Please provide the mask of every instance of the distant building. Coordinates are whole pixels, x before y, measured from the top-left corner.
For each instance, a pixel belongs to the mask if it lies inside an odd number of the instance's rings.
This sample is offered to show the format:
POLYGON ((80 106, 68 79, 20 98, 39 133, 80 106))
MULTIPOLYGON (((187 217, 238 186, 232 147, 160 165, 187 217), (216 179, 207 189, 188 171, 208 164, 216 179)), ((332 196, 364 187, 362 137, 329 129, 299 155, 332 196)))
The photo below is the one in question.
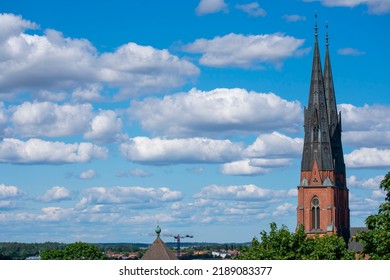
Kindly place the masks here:
POLYGON ((30 256, 25 259, 27 260, 40 260, 41 259, 39 255, 34 255, 36 256, 30 256))
POLYGON ((227 255, 227 253, 226 252, 216 251, 212 251, 212 255, 214 258, 218 257, 224 259, 227 255))
POLYGON ((212 253, 211 253, 214 258, 220 258, 224 259, 229 258, 229 259, 239 254, 240 253, 236 250, 222 250, 218 251, 212 251, 212 253))
POLYGON ((322 71, 320 54, 318 44, 318 30, 316 21, 315 26, 315 39, 308 105, 304 110, 304 142, 301 165, 300 184, 298 188, 297 225, 303 224, 307 235, 320 234, 336 234, 344 238, 348 243, 350 233, 349 191, 346 184, 346 176, 341 137, 341 116, 337 111, 336 100, 329 54, 328 33, 326 33, 326 53, 324 69, 324 75, 322 71))
POLYGON ((145 253, 141 259, 142 260, 178 260, 176 256, 167 246, 161 239, 160 237, 161 229, 158 225, 155 231, 157 235, 157 237, 153 243, 145 253))

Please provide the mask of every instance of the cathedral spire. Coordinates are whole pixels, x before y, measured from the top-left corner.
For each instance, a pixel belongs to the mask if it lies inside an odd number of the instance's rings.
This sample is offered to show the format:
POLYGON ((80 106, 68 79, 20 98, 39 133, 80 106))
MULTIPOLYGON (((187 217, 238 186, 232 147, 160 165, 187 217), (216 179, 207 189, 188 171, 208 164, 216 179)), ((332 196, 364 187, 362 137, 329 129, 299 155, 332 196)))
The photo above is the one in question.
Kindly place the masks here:
POLYGON ((326 23, 326 52, 324 68, 324 82, 326 101, 328 114, 329 126, 329 130, 331 142, 332 150, 332 156, 334 160, 336 182, 335 183, 337 186, 342 188, 346 187, 345 178, 345 165, 343 155, 342 143, 341 138, 341 115, 337 111, 336 95, 335 94, 333 78, 330 59, 329 43, 328 28, 328 23, 326 23))
MULTIPOLYGON (((316 21, 315 24, 315 38, 313 56, 308 106, 304 112, 304 119, 305 135, 301 171, 312 171, 315 162, 319 170, 333 170, 333 163, 331 155, 331 146, 330 141, 328 116, 323 77, 320 54, 318 43, 318 37, 317 14, 315 14, 316 21)), ((321 183, 325 178, 320 179, 319 181, 317 177, 316 181, 321 184, 321 183)))
POLYGON ((322 73, 320 53, 318 43, 318 34, 317 15, 315 15, 313 59, 312 64, 308 105, 304 110, 304 141, 301 167, 300 182, 298 189, 297 224, 303 225, 307 234, 330 234, 334 233, 343 236, 347 242, 350 236, 349 229, 350 224, 348 203, 349 199, 349 194, 346 184, 345 167, 341 139, 341 116, 338 115, 331 67, 330 63, 329 46, 328 25, 326 29, 326 55, 324 71, 322 73))
POLYGON ((324 83, 326 99, 327 103, 328 117, 331 133, 331 135, 334 133, 336 126, 338 122, 337 109, 334 88, 333 77, 331 67, 329 49, 328 25, 328 23, 327 22, 326 25, 326 52, 324 68, 324 83))

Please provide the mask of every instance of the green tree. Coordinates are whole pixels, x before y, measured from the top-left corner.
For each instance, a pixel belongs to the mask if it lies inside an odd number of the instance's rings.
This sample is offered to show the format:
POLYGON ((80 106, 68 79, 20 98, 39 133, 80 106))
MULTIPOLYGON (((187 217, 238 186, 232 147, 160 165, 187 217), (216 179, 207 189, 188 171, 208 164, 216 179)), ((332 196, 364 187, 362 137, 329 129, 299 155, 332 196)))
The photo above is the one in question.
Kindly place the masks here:
POLYGON ((348 251, 343 238, 333 235, 326 235, 322 236, 308 237, 304 231, 303 225, 299 227, 296 232, 291 233, 286 226, 283 225, 279 230, 276 223, 270 223, 270 232, 268 233, 264 230, 260 232, 261 242, 256 238, 253 239, 250 247, 242 251, 242 253, 238 258, 248 260, 252 259, 275 260, 290 260, 319 259, 327 260, 350 259, 354 259, 354 254, 352 251, 348 251))
POLYGON ((380 188, 386 192, 385 202, 380 205, 378 211, 377 215, 370 215, 365 221, 368 230, 357 233, 356 237, 357 241, 363 243, 364 247, 362 253, 369 255, 370 259, 377 259, 390 260, 390 171, 381 182, 380 188))
POLYGON ((104 255, 97 246, 81 242, 78 242, 67 245, 64 250, 48 250, 41 252, 41 259, 46 260, 85 260, 102 260, 104 257, 104 255))
POLYGON ((64 250, 54 249, 55 250, 47 249, 49 250, 45 250, 40 253, 40 259, 43 260, 64 260, 64 250))
POLYGON ((346 245, 344 239, 336 235, 332 234, 333 235, 326 235, 320 236, 316 235, 315 237, 308 237, 306 240, 305 246, 310 249, 306 251, 307 255, 307 259, 318 260, 351 260, 355 259, 355 252, 351 250, 347 250, 346 245))
POLYGON ((295 234, 290 232, 286 226, 282 225, 282 228, 278 229, 276 223, 270 223, 270 232, 268 233, 264 230, 260 232, 261 242, 256 238, 253 239, 250 248, 243 251, 239 258, 248 260, 253 259, 258 259, 271 260, 276 259, 281 260, 296 259, 296 254, 294 250, 296 245, 300 243, 295 240, 295 234))
POLYGON ((81 242, 77 242, 75 243, 70 244, 65 248, 64 253, 65 259, 70 260, 96 260, 103 259, 104 257, 103 253, 100 251, 99 247, 98 247, 94 245, 81 242))
POLYGON ((50 250, 57 249, 62 249, 66 246, 64 244, 51 242, 41 243, 27 243, 7 242, 0 242, 0 252, 4 257, 8 257, 12 259, 25 259, 30 256, 34 256, 45 250, 52 249, 50 250))

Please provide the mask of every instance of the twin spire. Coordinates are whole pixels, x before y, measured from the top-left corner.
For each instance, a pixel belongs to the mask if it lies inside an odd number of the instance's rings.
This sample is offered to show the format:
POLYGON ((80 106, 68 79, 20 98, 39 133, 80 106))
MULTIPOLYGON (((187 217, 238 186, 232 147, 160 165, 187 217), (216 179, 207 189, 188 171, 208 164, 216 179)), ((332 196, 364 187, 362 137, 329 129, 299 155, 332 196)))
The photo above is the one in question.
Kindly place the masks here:
MULTIPOLYGON (((324 69, 324 74, 322 70, 320 54, 318 43, 318 33, 317 14, 314 15, 316 19, 314 28, 315 36, 312 69, 308 107, 304 109, 304 122, 305 132, 303 152, 301 167, 301 172, 313 172, 314 170, 330 172, 334 173, 331 184, 336 185, 340 185, 336 182, 337 174, 345 174, 345 168, 342 149, 341 138, 341 116, 337 113, 337 108, 330 59, 329 48, 328 23, 326 23, 326 53, 324 69)), ((323 182, 317 182, 321 186, 323 182)))
POLYGON ((349 219, 348 190, 346 184, 346 177, 341 138, 341 116, 338 114, 330 60, 328 28, 326 23, 326 54, 324 68, 321 67, 321 61, 318 43, 318 26, 316 20, 314 28, 315 41, 314 39, 313 57, 308 105, 304 109, 304 141, 301 168, 300 184, 298 190, 297 222, 304 225, 306 232, 312 234, 336 233, 343 236, 345 240, 349 240, 349 219))

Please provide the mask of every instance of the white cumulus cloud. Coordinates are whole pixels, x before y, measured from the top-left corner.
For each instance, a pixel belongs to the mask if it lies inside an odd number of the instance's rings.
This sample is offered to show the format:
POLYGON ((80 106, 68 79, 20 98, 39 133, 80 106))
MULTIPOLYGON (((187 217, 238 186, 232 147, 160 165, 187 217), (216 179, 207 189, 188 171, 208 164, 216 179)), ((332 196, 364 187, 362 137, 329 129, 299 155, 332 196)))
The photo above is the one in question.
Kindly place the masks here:
POLYGON ((337 107, 341 113, 342 117, 343 129, 347 131, 354 131, 374 130, 381 131, 386 130, 390 131, 390 106, 380 105, 365 105, 361 107, 356 106, 351 104, 341 104, 337 107))
POLYGON ((362 148, 352 151, 351 153, 344 155, 346 166, 349 168, 378 168, 390 167, 390 149, 366 148, 362 148))
MULTIPOLYGON (((387 0, 316 0, 322 3, 323 5, 333 7, 355 7, 361 5, 365 5, 368 7, 368 11, 373 14, 385 14, 390 12, 390 2, 387 0)), ((307 1, 309 0, 305 0, 303 1, 307 1)))
POLYGON ((255 175, 267 173, 271 170, 269 169, 251 165, 251 160, 249 159, 243 159, 245 160, 236 161, 228 163, 223 164, 221 167, 221 173, 225 174, 226 175, 255 175))
POLYGON ((195 11, 197 15, 202 15, 216 13, 222 11, 227 11, 228 7, 224 0, 200 0, 200 1, 195 11))
POLYGON ((69 220, 73 217, 75 213, 74 213, 73 209, 67 209, 59 207, 46 207, 41 209, 42 213, 39 214, 34 217, 39 221, 48 222, 63 222, 67 220, 69 220))
POLYGON ((238 185, 224 186, 212 185, 205 187, 198 193, 193 196, 195 198, 213 199, 224 200, 250 201, 253 200, 265 200, 280 196, 286 195, 287 192, 280 190, 276 191, 276 190, 267 189, 258 187, 255 185, 249 184, 251 185, 238 185))
POLYGON ((374 147, 381 148, 390 148, 390 131, 372 131, 368 130, 366 131, 347 131, 343 132, 343 143, 349 146, 357 147, 361 147, 374 148, 374 147))
POLYGON ((89 122, 93 115, 91 104, 81 104, 69 105, 71 104, 60 105, 50 102, 25 102, 13 108, 12 107, 13 113, 11 119, 13 126, 14 133, 23 137, 40 137, 44 136, 53 137, 67 136, 82 133, 88 129, 89 122))
POLYGON ((166 139, 160 138, 134 137, 127 142, 120 145, 120 149, 124 157, 130 161, 141 163, 162 165, 182 163, 221 163, 230 161, 236 159, 240 156, 242 149, 240 144, 234 143, 229 140, 217 140, 205 138, 166 139))
POLYGON ((253 158, 249 159, 247 158, 242 160, 241 160, 223 164, 220 169, 221 173, 227 175, 248 176, 264 174, 270 172, 272 168, 276 168, 283 167, 287 166, 291 164, 291 160, 287 158, 274 158, 270 159, 264 158, 253 158))
POLYGON ((88 84, 82 87, 79 87, 74 90, 72 94, 72 100, 76 102, 96 102, 104 100, 101 94, 103 88, 102 85, 97 83, 92 83, 94 84, 88 84))
POLYGON ((291 138, 287 136, 277 132, 273 132, 270 134, 264 134, 259 136, 252 145, 248 146, 245 150, 243 154, 249 157, 269 157, 273 158, 278 157, 284 157, 291 158, 299 156, 302 152, 303 142, 303 138, 291 138))
POLYGON ((118 186, 116 187, 94 187, 86 189, 83 193, 84 196, 77 207, 84 207, 89 204, 127 204, 139 207, 155 206, 165 202, 172 202, 182 200, 182 193, 178 191, 174 191, 167 188, 156 188, 134 187, 126 187, 118 186))
POLYGON ((51 142, 33 138, 25 142, 17 139, 9 138, 5 138, 0 143, 0 162, 11 163, 34 164, 55 164, 76 163, 87 162, 97 158, 106 158, 108 154, 107 149, 90 143, 82 143, 68 144, 61 142, 51 142))
POLYGON ((55 186, 50 189, 42 196, 38 198, 40 200, 44 202, 56 202, 66 200, 70 200, 71 198, 71 191, 68 189, 64 187, 60 186, 55 186))
MULTIPOLYGON (((32 90, 39 91, 43 89, 49 90, 69 88, 76 85, 81 82, 96 80, 96 75, 93 66, 93 62, 96 58, 96 50, 87 40, 64 38, 60 32, 52 30, 46 30, 43 36, 20 33, 0 42, 0 47, 2 50, 3 58, 0 64, 1 73, 0 78, 0 89, 4 92, 9 92, 21 90, 32 90)), ((2 16, 0 16, 0 24, 2 21, 2 16)))
POLYGON ((287 14, 282 17, 286 22, 292 22, 305 21, 307 17, 299 15, 295 14, 290 14, 292 15, 287 14))
POLYGON ((35 101, 33 102, 25 102, 16 106, 10 106, 7 108, 0 104, 0 129, 2 129, 5 136, 34 137, 58 137, 80 135, 84 135, 85 139, 92 140, 99 143, 106 143, 128 138, 123 134, 121 134, 122 125, 122 121, 115 111, 109 110, 100 110, 95 113, 91 104, 59 104, 51 102, 41 102, 35 101))
POLYGON ((120 132, 122 128, 122 121, 113 110, 101 110, 91 121, 89 130, 85 133, 84 137, 89 140, 94 140, 98 142, 109 142, 114 141, 121 137, 120 132))
POLYGON ((341 55, 344 55, 357 56, 365 54, 365 52, 363 51, 357 50, 359 49, 349 48, 344 48, 337 50, 337 53, 341 55))
POLYGON ((359 188, 375 190, 379 189, 380 184, 383 179, 384 179, 384 176, 385 175, 373 177, 375 178, 361 179, 359 178, 354 175, 353 175, 347 178, 347 186, 355 188, 359 188))
POLYGON ((100 68, 98 73, 100 81, 105 82, 113 86, 121 87, 119 94, 119 98, 125 98, 137 94, 138 91, 149 92, 161 92, 165 90, 177 87, 184 84, 199 74, 199 69, 189 62, 171 54, 166 50, 158 50, 149 46, 141 46, 134 43, 129 43, 118 48, 115 52, 102 54, 99 60, 100 68))
POLYGON ((138 168, 133 168, 135 169, 131 169, 129 172, 130 175, 136 177, 147 177, 151 176, 151 172, 150 174, 148 171, 138 168))
POLYGON ((295 213, 296 211, 296 205, 294 205, 290 203, 283 203, 282 205, 278 205, 275 210, 272 214, 274 216, 284 216, 295 213))
POLYGON ((350 104, 340 104, 338 107, 342 117, 343 135, 343 140, 345 144, 357 147, 378 147, 389 148, 390 146, 389 142, 390 136, 390 106, 380 105, 365 105, 360 107, 350 104))
MULTIPOLYGON (((23 197, 26 193, 17 187, 15 186, 10 185, 0 184, 0 210, 10 210, 18 207, 18 203, 19 199, 23 197)), ((0 220, 1 222, 1 218, 0 216, 0 220)))
POLYGON ((0 14, 0 83, 0 93, 7 97, 14 97, 20 93, 29 93, 40 97, 41 92, 62 91, 74 91, 73 96, 74 101, 96 100, 100 98, 97 90, 101 86, 120 88, 116 98, 122 99, 131 96, 150 93, 160 93, 165 90, 178 87, 191 80, 199 74, 199 69, 191 63, 171 54, 166 50, 159 50, 149 46, 141 46, 131 42, 119 47, 114 51, 100 54, 88 40, 64 37, 60 31, 45 29, 43 35, 34 34, 34 31, 24 32, 29 29, 36 29, 37 25, 12 14, 0 14))
POLYGON ((251 16, 256 17, 260 16, 264 16, 266 15, 266 11, 264 9, 260 8, 260 6, 258 2, 250 2, 252 3, 244 4, 237 4, 235 7, 240 10, 246 13, 251 16))
POLYGON ((11 199, 20 197, 24 195, 25 193, 17 187, 15 186, 10 186, 2 184, 0 184, 0 199, 11 199))
POLYGON ((148 98, 142 101, 133 101, 129 112, 132 117, 139 120, 143 128, 151 132, 156 135, 161 135, 175 137, 206 135, 264 132, 277 129, 292 130, 297 131, 301 125, 302 119, 302 114, 300 103, 296 101, 288 101, 280 97, 273 93, 259 93, 237 88, 230 89, 226 88, 220 88, 210 91, 202 91, 194 88, 187 93, 166 96, 162 99, 154 98, 148 98))
POLYGON ((12 14, 8 14, 2 13, 4 14, 0 14, 1 18, 0 36, 0 40, 5 40, 10 37, 17 36, 27 29, 37 29, 38 25, 30 21, 26 20, 25 20, 20 16, 16 16, 12 14))
POLYGON ((306 51, 299 48, 304 44, 304 39, 299 39, 279 33, 258 35, 245 35, 231 33, 222 37, 218 36, 210 40, 204 38, 195 40, 194 42, 184 46, 184 51, 192 53, 201 53, 200 64, 213 67, 223 67, 227 66, 248 68, 249 67, 264 66, 264 63, 272 64, 278 67, 282 64, 284 60, 290 57, 299 55, 306 51))
POLYGON ((97 176, 97 172, 96 171, 92 169, 87 169, 89 170, 83 171, 84 172, 80 173, 79 178, 82 179, 89 179, 93 178, 97 176))

